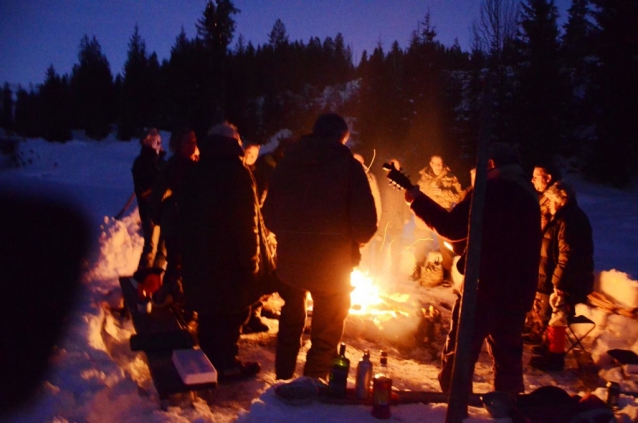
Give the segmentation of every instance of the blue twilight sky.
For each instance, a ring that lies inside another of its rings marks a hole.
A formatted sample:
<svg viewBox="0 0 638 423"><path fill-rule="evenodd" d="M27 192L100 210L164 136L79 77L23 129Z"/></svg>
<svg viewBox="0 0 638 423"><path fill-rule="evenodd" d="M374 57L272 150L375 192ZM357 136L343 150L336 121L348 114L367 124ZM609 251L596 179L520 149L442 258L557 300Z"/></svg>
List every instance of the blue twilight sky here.
<svg viewBox="0 0 638 423"><path fill-rule="evenodd" d="M169 58L171 48L182 27L190 38L196 35L195 22L201 17L207 0L0 0L0 85L6 81L26 86L43 82L46 70L52 63L58 74L69 74L77 62L78 46L83 35L96 36L110 64L113 74L121 73L128 48L128 44L136 22L149 52L156 52L160 60ZM478 18L480 0L235 0L234 5L242 11L235 16L237 26L233 46L240 34L255 45L266 43L268 34L279 17L285 25L290 39L306 41L312 36L318 36L322 40L341 32L347 44L352 48L355 60L359 60L363 51L371 52L380 41L386 52L395 40L406 47L412 33L423 20L428 9L438 34L438 40L449 47L457 37L463 49L469 49L471 23ZM565 19L570 0L557 0L561 21Z"/></svg>

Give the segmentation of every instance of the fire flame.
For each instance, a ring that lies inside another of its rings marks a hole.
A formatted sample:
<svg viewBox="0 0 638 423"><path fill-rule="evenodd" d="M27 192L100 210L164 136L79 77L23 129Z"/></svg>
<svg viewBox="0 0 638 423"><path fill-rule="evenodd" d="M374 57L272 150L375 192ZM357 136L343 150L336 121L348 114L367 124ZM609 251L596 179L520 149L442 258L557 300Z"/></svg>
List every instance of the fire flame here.
<svg viewBox="0 0 638 423"><path fill-rule="evenodd" d="M356 268L351 274L351 284L354 288L351 294L351 305L350 314L368 314L371 307L381 304L383 301L380 295L380 288L373 283L373 279Z"/></svg>

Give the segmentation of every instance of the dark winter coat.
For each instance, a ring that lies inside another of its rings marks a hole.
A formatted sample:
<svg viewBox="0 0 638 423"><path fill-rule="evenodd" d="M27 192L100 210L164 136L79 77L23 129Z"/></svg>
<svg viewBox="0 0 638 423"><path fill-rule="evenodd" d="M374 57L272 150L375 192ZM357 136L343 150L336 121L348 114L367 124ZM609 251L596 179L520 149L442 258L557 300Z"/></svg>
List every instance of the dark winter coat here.
<svg viewBox="0 0 638 423"><path fill-rule="evenodd" d="M279 162L272 175L263 209L266 226L277 236L277 260L278 274L283 282L309 291L340 292L349 291L352 287L339 285L326 286L325 281L348 281L347 276L360 261L359 247L369 241L377 229L375 204L363 167L354 158L350 150L339 142L312 136L307 136L288 148L285 157Z"/></svg>
<svg viewBox="0 0 638 423"><path fill-rule="evenodd" d="M142 146L140 153L134 161L132 169L134 188L138 205L140 217L143 220L150 219L150 196L152 187L160 171L166 162L164 158L166 153L163 149L159 154L152 148L146 146Z"/></svg>
<svg viewBox="0 0 638 423"><path fill-rule="evenodd" d="M538 291L547 294L552 294L554 287L567 293L570 303L574 304L586 301L586 297L592 291L594 282L593 242L592 229L588 218L579 206L575 200L570 200L567 204L558 210L543 232L543 236L540 257L538 284Z"/></svg>
<svg viewBox="0 0 638 423"><path fill-rule="evenodd" d="M178 198L180 194L182 184L189 170L197 163L187 157L182 156L178 154L174 154L166 163L164 167L158 175L153 186L150 197L151 217L156 225L160 225L163 236L168 237L173 237L177 235L179 223L178 220Z"/></svg>
<svg viewBox="0 0 638 423"><path fill-rule="evenodd" d="M257 279L260 264L264 269L263 260L260 256L262 244L259 206L255 192L254 181L250 171L242 162L243 150L236 140L216 135L199 140L200 159L185 178L180 198L180 226L183 245L183 285L187 307L202 313L233 313L242 311L259 298Z"/></svg>
<svg viewBox="0 0 638 423"><path fill-rule="evenodd" d="M522 169L515 164L489 170L487 180L482 233L479 279L477 298L477 316L483 310L495 307L505 311L524 313L530 309L535 295L540 244L540 230L539 226L540 214L537 197L530 182L524 177ZM467 238L470 207L473 196L471 192L449 212L425 195L418 196L410 206L416 215L443 237L451 241L459 241ZM464 271L465 251L459 262L459 270Z"/></svg>

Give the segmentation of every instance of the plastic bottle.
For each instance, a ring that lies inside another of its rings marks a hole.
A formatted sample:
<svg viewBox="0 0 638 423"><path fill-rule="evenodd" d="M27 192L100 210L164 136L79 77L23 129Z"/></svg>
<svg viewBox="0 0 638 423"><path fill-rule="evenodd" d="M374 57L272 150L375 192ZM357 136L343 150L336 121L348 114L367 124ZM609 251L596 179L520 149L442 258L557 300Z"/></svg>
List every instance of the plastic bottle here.
<svg viewBox="0 0 638 423"><path fill-rule="evenodd" d="M380 366L379 372L374 376L373 383L373 400L372 415L378 419L389 419L391 416L390 406L392 386L392 380L389 373L387 358L387 353L382 351L381 353Z"/></svg>
<svg viewBox="0 0 638 423"><path fill-rule="evenodd" d="M347 379L350 367L350 360L345 355L346 346L345 343L340 343L339 354L333 358L331 370L329 377L328 391L330 396L341 398L345 398L347 390Z"/></svg>
<svg viewBox="0 0 638 423"><path fill-rule="evenodd" d="M367 399L370 395L370 387L372 379L372 373L373 365L370 359L370 353L366 350L361 360L358 364L357 369L355 391L358 399Z"/></svg>

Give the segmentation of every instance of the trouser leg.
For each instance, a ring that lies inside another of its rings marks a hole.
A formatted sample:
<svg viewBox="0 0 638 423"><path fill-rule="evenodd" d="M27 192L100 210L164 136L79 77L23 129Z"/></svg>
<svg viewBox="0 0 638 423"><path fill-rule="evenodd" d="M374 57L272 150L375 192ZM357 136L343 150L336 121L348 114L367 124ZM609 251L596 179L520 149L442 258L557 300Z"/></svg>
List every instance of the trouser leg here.
<svg viewBox="0 0 638 423"><path fill-rule="evenodd" d="M302 336L306 320L306 299L307 291L296 288L282 283L279 293L285 303L282 307L279 322L279 330L277 336L277 342L275 364L276 379L289 379L293 377L296 367L297 358L302 341Z"/></svg>
<svg viewBox="0 0 638 423"><path fill-rule="evenodd" d="M241 327L248 317L248 309L239 312L226 314L210 313L198 313L198 335L200 348L208 357L217 370L223 370L235 366L239 350L238 343L241 332Z"/></svg>
<svg viewBox="0 0 638 423"><path fill-rule="evenodd" d="M525 320L525 313L503 313L495 318L496 325L487 339L488 344L488 348L494 360L494 390L515 394L524 392L522 360L523 351L522 332Z"/></svg>
<svg viewBox="0 0 638 423"><path fill-rule="evenodd" d="M448 393L451 388L453 376L453 369L455 356L456 340L459 328L460 298L458 296L453 308L450 328L442 354L441 361L441 369L438 375L439 383L443 392ZM491 323L491 316L487 313L479 318L474 318L474 328L473 335L470 347L470 371L469 388L468 392L472 392L472 376L474 372L474 367L480 353L482 345L486 335L486 331Z"/></svg>
<svg viewBox="0 0 638 423"><path fill-rule="evenodd" d="M326 378L330 372L332 360L336 353L343 334L345 320L348 314L350 306L350 292L328 293L311 292L313 299L313 312L311 332L311 347L308 351L304 371L304 376Z"/></svg>

